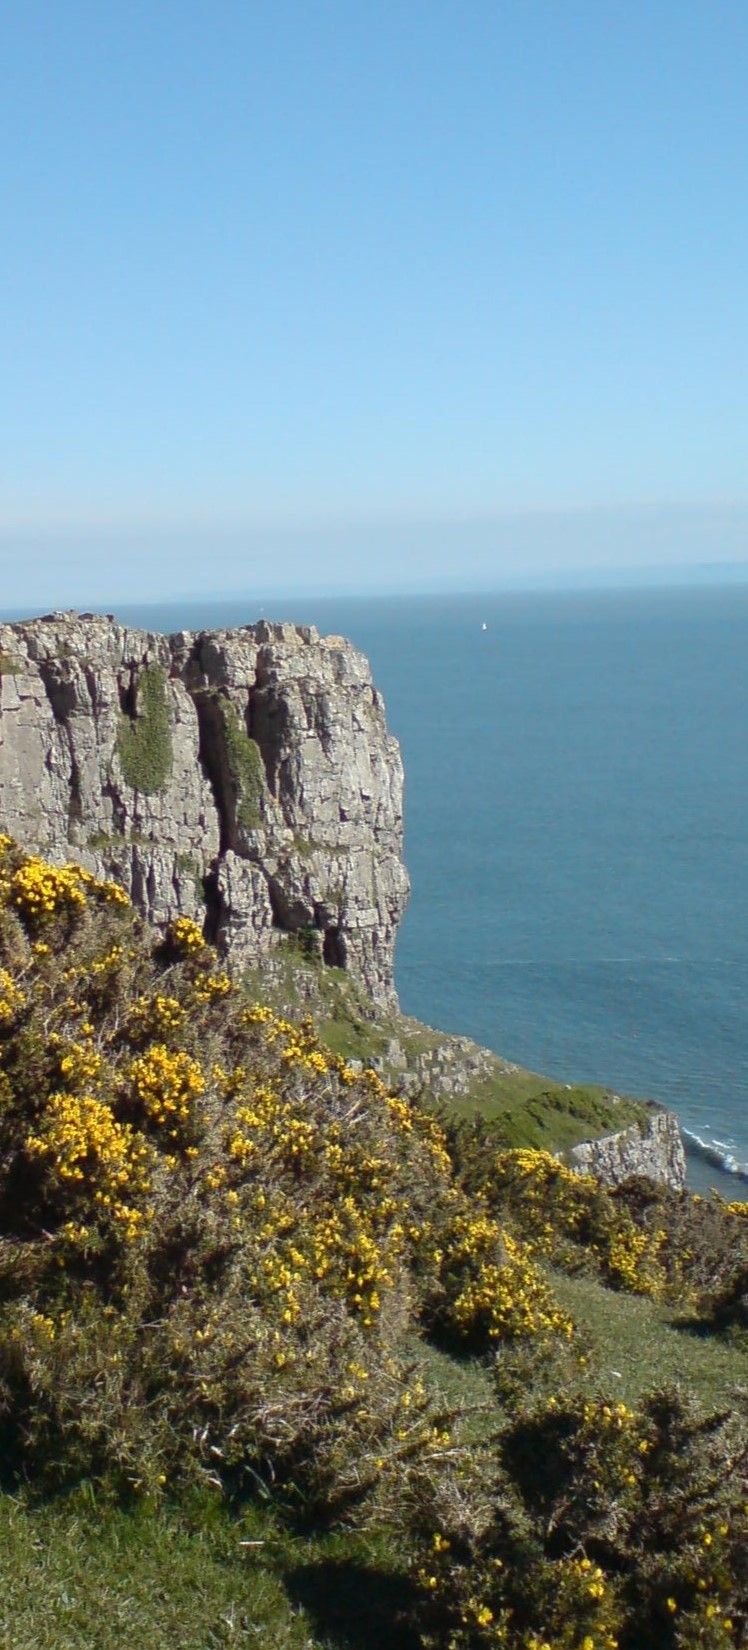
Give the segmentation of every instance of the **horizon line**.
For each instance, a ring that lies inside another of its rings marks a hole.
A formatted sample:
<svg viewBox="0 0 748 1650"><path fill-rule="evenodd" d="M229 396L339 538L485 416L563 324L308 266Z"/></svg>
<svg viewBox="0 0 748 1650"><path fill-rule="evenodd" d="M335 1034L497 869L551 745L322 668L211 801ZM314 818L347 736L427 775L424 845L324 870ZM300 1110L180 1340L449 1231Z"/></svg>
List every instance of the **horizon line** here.
<svg viewBox="0 0 748 1650"><path fill-rule="evenodd" d="M263 588L255 591L234 588L209 591L185 590L140 601L130 593L67 605L37 602L0 608L0 622L14 623L59 613L117 618L117 611L158 611L179 606L195 609L241 602L265 605L272 602L367 602L495 598L499 596L632 594L638 591L650 593L713 589L748 585L748 560L716 563L706 562L681 565L657 564L610 570L571 569L561 574L556 570L490 584L463 586L449 584L415 585L401 588L359 589L323 587Z"/></svg>

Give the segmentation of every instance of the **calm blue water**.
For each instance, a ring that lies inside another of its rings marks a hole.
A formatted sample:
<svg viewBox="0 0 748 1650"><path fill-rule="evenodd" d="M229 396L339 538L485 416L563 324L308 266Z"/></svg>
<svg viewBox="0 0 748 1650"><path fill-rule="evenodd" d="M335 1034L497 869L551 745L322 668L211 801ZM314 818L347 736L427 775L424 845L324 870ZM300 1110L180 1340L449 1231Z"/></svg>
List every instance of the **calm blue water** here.
<svg viewBox="0 0 748 1650"><path fill-rule="evenodd" d="M431 1023L465 1033L521 1063L568 1081L592 1080L664 1101L676 1109L687 1128L748 1164L748 587L679 591L409 599L393 601L286 601L267 613L349 635L369 656L406 760L406 855L414 891L399 943L397 975L403 1009ZM259 615L249 604L232 602L127 610L126 617L162 628L248 622Z"/></svg>

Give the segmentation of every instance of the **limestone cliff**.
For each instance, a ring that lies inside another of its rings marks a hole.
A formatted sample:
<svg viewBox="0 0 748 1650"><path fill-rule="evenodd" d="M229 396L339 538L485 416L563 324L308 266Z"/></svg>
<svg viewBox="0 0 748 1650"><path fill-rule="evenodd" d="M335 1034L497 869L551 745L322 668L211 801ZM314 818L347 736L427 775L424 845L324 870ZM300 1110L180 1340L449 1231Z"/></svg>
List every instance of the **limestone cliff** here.
<svg viewBox="0 0 748 1650"><path fill-rule="evenodd" d="M229 960L241 966L271 951L286 933L296 933L327 962L349 969L379 1004L394 1004L393 954L396 931L408 895L408 879L401 859L403 766L365 659L344 639L320 636L314 628L261 622L235 630L163 636L128 628L108 617L57 613L41 619L0 627L0 825L22 843L60 861L73 856L98 874L119 879L145 916L159 925L182 913L196 919Z"/></svg>
<svg viewBox="0 0 748 1650"><path fill-rule="evenodd" d="M679 1191L686 1187L687 1165L682 1136L677 1118L669 1111L652 1109L643 1126L637 1124L598 1139L582 1143L572 1148L569 1155L575 1168L584 1173L591 1174L607 1185L616 1185L635 1175L642 1175Z"/></svg>

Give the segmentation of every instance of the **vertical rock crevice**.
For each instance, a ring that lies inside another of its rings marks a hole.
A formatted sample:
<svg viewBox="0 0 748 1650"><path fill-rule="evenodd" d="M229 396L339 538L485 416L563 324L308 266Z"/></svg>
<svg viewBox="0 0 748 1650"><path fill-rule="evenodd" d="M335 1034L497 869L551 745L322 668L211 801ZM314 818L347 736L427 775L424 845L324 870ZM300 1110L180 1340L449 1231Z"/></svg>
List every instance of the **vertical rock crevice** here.
<svg viewBox="0 0 748 1650"><path fill-rule="evenodd" d="M196 712L199 732L199 756L212 790L219 823L221 854L238 851L238 835L236 823L236 809L223 730L223 717L217 693L207 690L188 690Z"/></svg>

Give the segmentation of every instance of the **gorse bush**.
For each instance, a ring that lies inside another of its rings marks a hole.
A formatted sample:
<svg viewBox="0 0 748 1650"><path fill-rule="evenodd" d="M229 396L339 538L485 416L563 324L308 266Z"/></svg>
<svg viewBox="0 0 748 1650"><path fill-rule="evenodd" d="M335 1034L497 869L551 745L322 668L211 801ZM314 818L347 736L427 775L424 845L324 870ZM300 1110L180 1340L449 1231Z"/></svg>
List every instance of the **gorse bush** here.
<svg viewBox="0 0 748 1650"><path fill-rule="evenodd" d="M716 1326L724 1320L714 1310L717 1301L740 1293L739 1278L748 1266L748 1205L692 1195L637 1176L613 1188L570 1168L545 1149L497 1150L491 1131L481 1122L459 1120L446 1125L447 1145L459 1184L468 1197L486 1205L492 1214L524 1240L525 1252L564 1272L592 1274L611 1289L673 1301Z"/></svg>
<svg viewBox="0 0 748 1650"><path fill-rule="evenodd" d="M636 1409L598 1397L553 1398L535 1407L527 1405L507 1421L493 1451L493 1496L471 1523L471 1506L453 1484L450 1496L441 1484L433 1505L431 1527L424 1527L421 1581L432 1602L432 1623L425 1642L455 1650L662 1650L722 1650L745 1643L748 1590L748 1523L745 1437L727 1416L701 1417L676 1390L650 1394Z"/></svg>
<svg viewBox="0 0 748 1650"><path fill-rule="evenodd" d="M0 888L0 1144L0 1406L6 1461L43 1474L116 1473L128 1484L153 1486L191 1470L227 1480L283 1481L299 1499L330 1506L369 1493L419 1452L445 1448L446 1428L408 1372L400 1350L405 1329L421 1321L437 1323L467 1345L486 1349L497 1336L531 1329L531 1301L549 1313L549 1292L494 1222L471 1210L455 1185L441 1130L428 1116L390 1095L374 1072L357 1073L317 1043L310 1023L293 1024L243 997L189 918L178 918L163 941L143 931L121 890L71 866L55 870L3 840ZM521 1272L528 1295L513 1292Z"/></svg>
<svg viewBox="0 0 748 1650"><path fill-rule="evenodd" d="M589 1176L571 1170L545 1151L518 1150L500 1153L493 1163L492 1194L498 1206L509 1212L538 1252L573 1270L579 1263L580 1252L608 1286L654 1296L662 1292L667 1277L659 1256L665 1237L664 1231L642 1229L610 1190Z"/></svg>
<svg viewBox="0 0 748 1650"><path fill-rule="evenodd" d="M295 1519L395 1519L417 1570L415 1634L440 1650L693 1650L745 1644L748 1479L744 1431L725 1417L700 1417L677 1391L652 1395L635 1410L581 1390L585 1354L552 1289L553 1267L588 1264L609 1287L657 1294L683 1287L705 1330L741 1320L748 1220L729 1208L664 1197L636 1182L614 1195L541 1153L515 1152L471 1160L427 1110L390 1093L374 1070L357 1071L318 1041L310 1020L292 1021L249 999L188 917L158 936L139 922L122 890L74 865L54 868L0 837L0 1447L5 1479L51 1487L86 1476L131 1493L209 1483L221 1494L269 1497ZM419 1335L495 1369L498 1432L469 1444L417 1354Z"/></svg>

